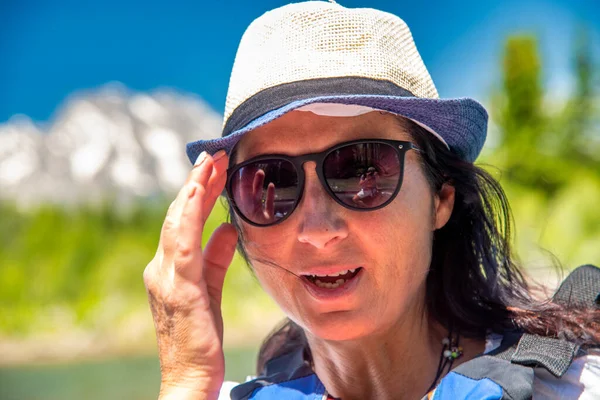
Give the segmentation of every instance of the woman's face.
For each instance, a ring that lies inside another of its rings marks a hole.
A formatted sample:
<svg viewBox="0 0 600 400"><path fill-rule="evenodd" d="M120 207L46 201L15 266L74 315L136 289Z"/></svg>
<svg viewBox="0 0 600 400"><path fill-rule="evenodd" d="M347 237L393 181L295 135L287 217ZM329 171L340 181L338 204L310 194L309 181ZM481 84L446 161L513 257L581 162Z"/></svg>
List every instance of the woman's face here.
<svg viewBox="0 0 600 400"><path fill-rule="evenodd" d="M374 211L363 212L346 209L329 196L318 179L313 161L304 165L306 177L302 200L290 217L281 223L270 227L254 227L238 219L244 234L245 246L256 274L262 285L290 318L315 337L331 340L348 340L385 331L399 324L422 316L424 309L425 281L430 263L433 231L446 223L451 213L454 191L446 185L438 195L433 193L424 174L416 151L407 151L405 159L404 178L400 192L388 206ZM245 135L238 145L236 163L264 154L286 154L292 156L320 152L339 143L357 139L378 138L412 141L401 120L390 114L373 112L353 117L333 117L319 116L311 112L293 111ZM327 288L315 291L306 279L297 276L330 274L359 268L358 274L333 295L328 295Z"/></svg>

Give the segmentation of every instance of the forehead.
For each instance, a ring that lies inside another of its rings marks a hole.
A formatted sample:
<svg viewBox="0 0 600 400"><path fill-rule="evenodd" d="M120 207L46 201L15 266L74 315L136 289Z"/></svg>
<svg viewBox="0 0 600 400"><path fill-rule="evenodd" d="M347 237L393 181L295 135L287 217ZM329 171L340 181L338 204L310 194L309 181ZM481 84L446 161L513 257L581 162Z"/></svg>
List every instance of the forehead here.
<svg viewBox="0 0 600 400"><path fill-rule="evenodd" d="M339 117L323 116L305 111L292 111L273 121L246 134L236 146L236 162L241 162L250 158L264 154L281 154L296 155L319 152L339 143L352 140L376 138L383 139L410 140L407 124L403 119L391 114L375 111L352 117Z"/></svg>

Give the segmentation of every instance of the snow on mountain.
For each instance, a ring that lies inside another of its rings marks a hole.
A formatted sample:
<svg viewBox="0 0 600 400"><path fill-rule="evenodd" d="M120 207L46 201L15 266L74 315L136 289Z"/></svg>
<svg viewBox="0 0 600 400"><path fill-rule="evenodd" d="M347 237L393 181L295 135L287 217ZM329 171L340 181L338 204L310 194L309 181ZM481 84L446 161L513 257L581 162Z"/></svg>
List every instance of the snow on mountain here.
<svg viewBox="0 0 600 400"><path fill-rule="evenodd" d="M145 93L133 92L118 84L113 83L93 91L81 92L70 97L47 126L35 124L27 116L17 115L0 126L0 199L11 199L24 206L48 202L75 204L82 202L96 202L109 198L128 202L137 198L161 195L173 196L184 182L191 166L185 152L185 144L193 140L218 137L220 133L222 117L198 97L166 89Z"/></svg>

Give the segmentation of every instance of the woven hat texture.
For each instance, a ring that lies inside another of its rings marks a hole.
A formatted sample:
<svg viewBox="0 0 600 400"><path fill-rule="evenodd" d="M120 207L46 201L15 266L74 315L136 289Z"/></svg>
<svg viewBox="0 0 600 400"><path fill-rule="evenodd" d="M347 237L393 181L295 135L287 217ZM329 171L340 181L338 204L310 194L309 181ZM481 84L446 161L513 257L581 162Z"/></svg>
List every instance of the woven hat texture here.
<svg viewBox="0 0 600 400"><path fill-rule="evenodd" d="M410 31L405 22L397 16L377 10L365 8L347 9L338 4L319 1L292 4L267 12L248 27L241 40L232 71L226 103L224 121L228 119L235 108L260 91L280 84L309 79L354 76L390 81L419 97L428 98L439 98L435 86L417 50Z"/></svg>
<svg viewBox="0 0 600 400"><path fill-rule="evenodd" d="M188 144L187 151L192 163L201 151L215 152L222 148L229 151L245 133L271 121L289 111L316 102L360 105L388 111L410 118L443 139L459 156L468 161L474 161L483 146L487 129L487 114L483 106L471 99L440 99L434 84L418 52L409 28L402 19L390 13L368 8L346 8L334 2L308 1L283 6L267 12L252 22L242 36L231 73L224 114L222 138L206 141L202 140Z"/></svg>

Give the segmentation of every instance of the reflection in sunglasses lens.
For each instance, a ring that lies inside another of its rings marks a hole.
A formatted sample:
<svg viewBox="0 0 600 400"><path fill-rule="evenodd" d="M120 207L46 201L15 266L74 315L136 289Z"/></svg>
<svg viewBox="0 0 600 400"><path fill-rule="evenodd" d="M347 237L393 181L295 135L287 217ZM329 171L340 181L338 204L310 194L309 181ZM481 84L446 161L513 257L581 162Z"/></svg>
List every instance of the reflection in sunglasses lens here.
<svg viewBox="0 0 600 400"><path fill-rule="evenodd" d="M240 212L249 220L256 224L265 225L274 223L288 215L294 209L298 192L298 175L294 166L289 161L276 159L258 161L238 169L232 179L233 199Z"/></svg>
<svg viewBox="0 0 600 400"><path fill-rule="evenodd" d="M380 206L390 199L398 187L402 171L397 153L391 145L380 143L360 143L346 146L335 150L328 155L324 162L324 173L327 184L339 200L352 207L368 209Z"/></svg>

